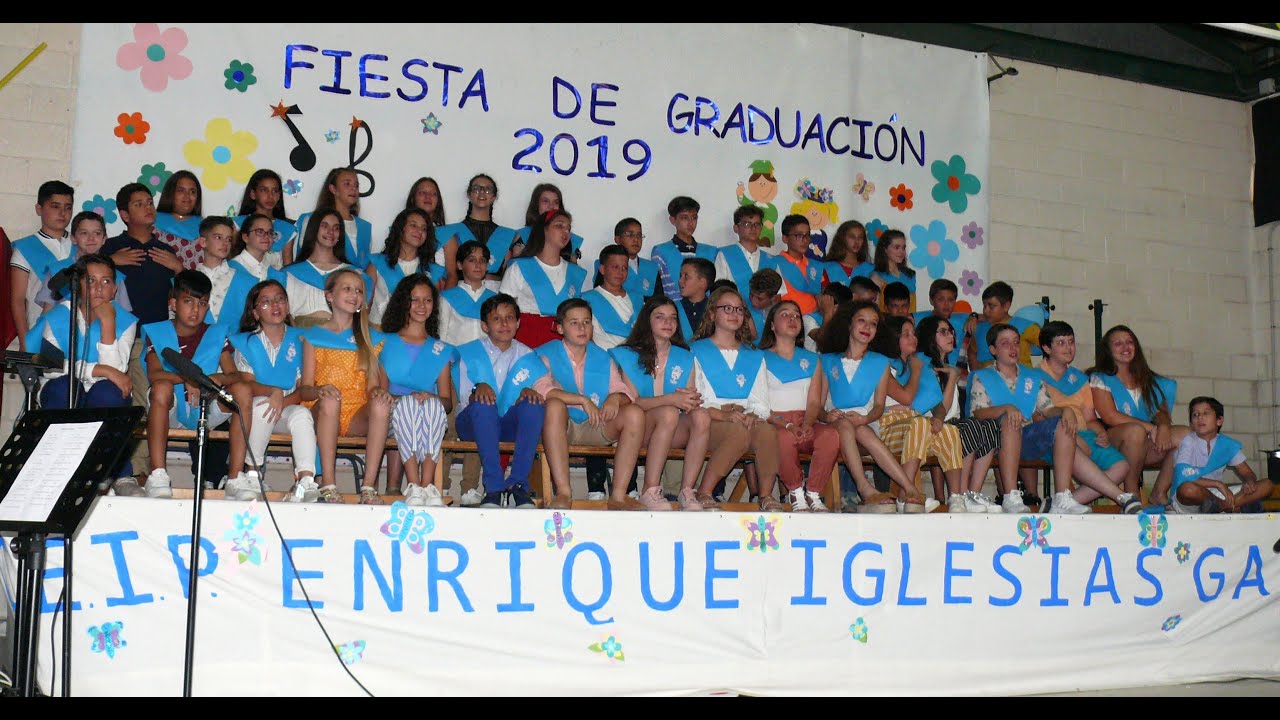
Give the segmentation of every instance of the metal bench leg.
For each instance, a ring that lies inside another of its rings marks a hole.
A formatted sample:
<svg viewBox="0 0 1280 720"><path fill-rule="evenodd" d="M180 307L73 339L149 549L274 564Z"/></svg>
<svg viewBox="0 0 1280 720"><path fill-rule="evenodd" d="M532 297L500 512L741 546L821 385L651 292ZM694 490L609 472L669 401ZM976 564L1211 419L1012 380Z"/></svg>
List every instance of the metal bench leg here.
<svg viewBox="0 0 1280 720"><path fill-rule="evenodd" d="M351 463L353 471L354 491L358 493L365 473L365 460L361 455L353 453L338 453L335 459L346 459Z"/></svg>

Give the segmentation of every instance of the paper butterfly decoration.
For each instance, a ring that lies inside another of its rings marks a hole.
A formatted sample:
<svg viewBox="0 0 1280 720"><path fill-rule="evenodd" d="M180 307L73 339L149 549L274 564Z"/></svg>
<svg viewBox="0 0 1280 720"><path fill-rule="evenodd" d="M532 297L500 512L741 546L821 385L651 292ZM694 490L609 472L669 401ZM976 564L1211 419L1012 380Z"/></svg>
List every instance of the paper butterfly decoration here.
<svg viewBox="0 0 1280 720"><path fill-rule="evenodd" d="M1140 527L1139 542L1145 547L1151 547L1164 548L1167 542L1168 520L1162 513L1153 517L1145 511L1138 514L1138 519Z"/></svg>
<svg viewBox="0 0 1280 720"><path fill-rule="evenodd" d="M343 664L349 666L361 660L367 645L366 641L361 640L358 640L339 645L334 646L340 656Z"/></svg>
<svg viewBox="0 0 1280 720"><path fill-rule="evenodd" d="M404 501L397 501L390 508L391 517L380 528L381 533L399 542L403 543L415 553L421 554L425 546L425 536L433 531L435 522L426 512L413 510Z"/></svg>
<svg viewBox="0 0 1280 720"><path fill-rule="evenodd" d="M283 189L286 195L293 197L298 195L304 187L304 182L299 179L290 179L285 182Z"/></svg>
<svg viewBox="0 0 1280 720"><path fill-rule="evenodd" d="M559 512L554 512L552 517L544 522L544 530L546 534L546 547L551 548L562 549L574 540L574 534L572 530L573 522L566 516Z"/></svg>
<svg viewBox="0 0 1280 720"><path fill-rule="evenodd" d="M761 515L754 519L747 517L742 518L741 522L750 535L746 550L750 551L757 550L764 553L770 550L778 550L780 546L775 535L776 530L780 522L780 518L775 515L766 520L765 516Z"/></svg>
<svg viewBox="0 0 1280 720"><path fill-rule="evenodd" d="M852 187L853 192L860 197L864 203L869 202L877 187L860 172L856 175L855 181Z"/></svg>
<svg viewBox="0 0 1280 720"><path fill-rule="evenodd" d="M109 659L113 659L117 650L128 645L120 636L120 632L123 628L123 621L111 621L98 626L91 626L86 630L93 642L91 649L95 653L105 653Z"/></svg>
<svg viewBox="0 0 1280 720"><path fill-rule="evenodd" d="M1048 546L1047 535L1051 530L1051 524L1048 518L1040 516L1021 517L1017 523L1017 529L1022 538L1019 548L1020 552L1024 552L1034 546L1042 548Z"/></svg>

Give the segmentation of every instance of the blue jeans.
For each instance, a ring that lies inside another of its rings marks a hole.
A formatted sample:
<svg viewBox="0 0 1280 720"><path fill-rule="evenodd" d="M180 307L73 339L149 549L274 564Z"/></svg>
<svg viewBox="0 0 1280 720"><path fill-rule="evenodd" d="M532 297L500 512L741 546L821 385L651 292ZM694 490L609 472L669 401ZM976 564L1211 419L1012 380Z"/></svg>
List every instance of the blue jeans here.
<svg viewBox="0 0 1280 720"><path fill-rule="evenodd" d="M477 443L483 469L482 483L486 493L502 492L513 486L521 486L526 492L530 491L528 479L537 445L540 441L546 406L522 400L509 409L505 415L499 416L496 406L472 401L457 417L456 424L460 440ZM504 479L500 462L498 442L515 442L515 449L509 470L509 476Z"/></svg>
<svg viewBox="0 0 1280 720"><path fill-rule="evenodd" d="M78 397L77 408L125 407L132 404L132 396L122 395L119 387L109 380L100 379L86 391L82 391ZM69 405L71 374L66 374L46 382L40 393L40 406L45 409L67 409ZM127 453L122 464L110 477L115 478L132 475L132 466Z"/></svg>

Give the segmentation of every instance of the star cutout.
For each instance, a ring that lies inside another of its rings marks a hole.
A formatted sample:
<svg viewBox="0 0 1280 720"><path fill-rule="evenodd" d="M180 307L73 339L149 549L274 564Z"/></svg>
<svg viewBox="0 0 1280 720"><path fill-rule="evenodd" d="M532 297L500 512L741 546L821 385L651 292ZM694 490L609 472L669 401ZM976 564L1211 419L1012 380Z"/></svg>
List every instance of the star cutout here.
<svg viewBox="0 0 1280 720"><path fill-rule="evenodd" d="M288 111L288 107L284 105L283 101L281 101L277 106L273 106L272 111L272 118L280 117L284 117Z"/></svg>
<svg viewBox="0 0 1280 720"><path fill-rule="evenodd" d="M422 119L423 129L424 134L429 133L438 135L440 127L444 123L432 113Z"/></svg>
<svg viewBox="0 0 1280 720"><path fill-rule="evenodd" d="M353 131L358 129L364 125L363 121L353 116L350 126Z"/></svg>

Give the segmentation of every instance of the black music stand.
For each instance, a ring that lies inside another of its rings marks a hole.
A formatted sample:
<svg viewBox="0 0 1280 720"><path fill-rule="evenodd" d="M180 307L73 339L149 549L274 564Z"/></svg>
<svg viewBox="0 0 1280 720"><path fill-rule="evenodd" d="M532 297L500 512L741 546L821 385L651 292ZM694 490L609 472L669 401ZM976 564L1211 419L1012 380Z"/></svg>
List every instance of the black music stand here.
<svg viewBox="0 0 1280 720"><path fill-rule="evenodd" d="M70 695L71 586L73 538L89 511L98 492L99 482L110 474L123 458L134 431L146 411L141 406L64 410L34 410L25 413L0 451L0 502L8 495L19 473L50 426L101 421L101 425L81 462L44 521L0 520L0 532L17 532L10 545L18 559L13 658L13 689L17 695L29 697L36 694L35 676L40 615L41 584L45 567L45 545L49 534L63 537L65 607L63 631L63 696Z"/></svg>

